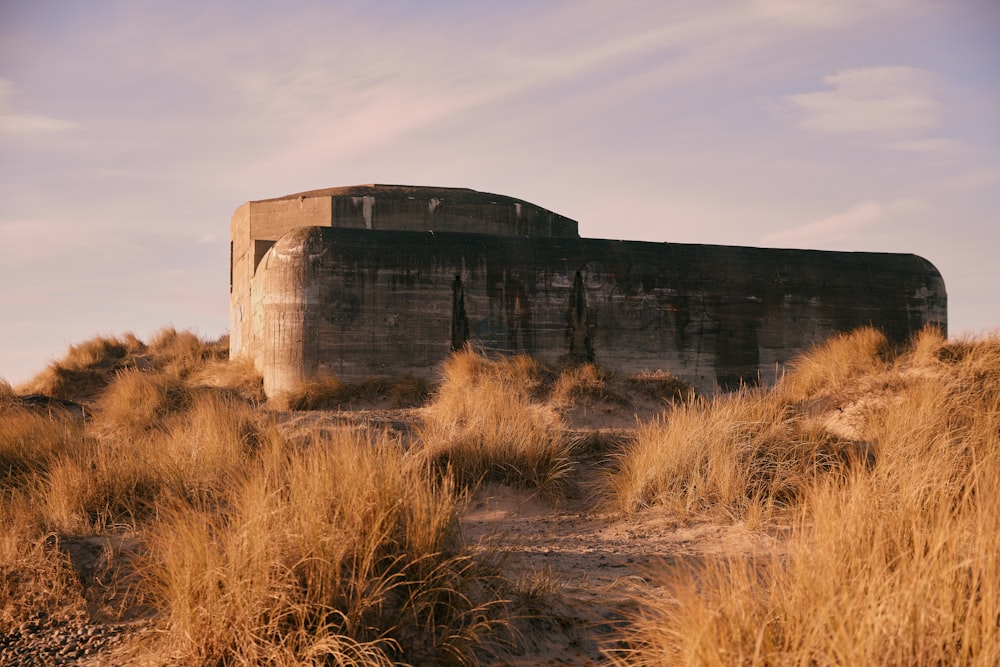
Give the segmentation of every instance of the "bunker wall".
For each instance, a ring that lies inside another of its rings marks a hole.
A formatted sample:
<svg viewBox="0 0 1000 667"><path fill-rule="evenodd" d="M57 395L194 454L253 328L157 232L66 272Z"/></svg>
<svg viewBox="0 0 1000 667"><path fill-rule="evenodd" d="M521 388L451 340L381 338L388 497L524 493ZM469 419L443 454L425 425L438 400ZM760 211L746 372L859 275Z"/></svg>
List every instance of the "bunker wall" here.
<svg viewBox="0 0 1000 667"><path fill-rule="evenodd" d="M489 351L531 354L553 363L569 356L627 374L663 368L695 384L701 391L774 381L775 367L829 335L872 323L895 341L901 341L928 324L946 327L946 295L942 278L930 263L914 255L826 252L564 238L531 238L421 232L304 228L287 234L267 253L253 281L255 319L252 346L269 394L280 392L313 375L328 372L346 380L408 372L430 377L450 350L466 341Z"/></svg>

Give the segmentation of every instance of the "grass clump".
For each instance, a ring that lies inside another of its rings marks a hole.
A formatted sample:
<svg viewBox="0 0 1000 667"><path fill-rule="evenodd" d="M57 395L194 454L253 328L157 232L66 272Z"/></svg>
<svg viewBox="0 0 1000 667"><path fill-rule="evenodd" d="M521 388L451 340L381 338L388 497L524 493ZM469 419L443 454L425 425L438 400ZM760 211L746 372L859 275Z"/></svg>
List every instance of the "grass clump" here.
<svg viewBox="0 0 1000 667"><path fill-rule="evenodd" d="M227 391L244 400L254 405L261 405L267 401L263 388L263 379L248 356L231 360L222 357L210 359L200 368L196 368L191 372L186 381L186 385Z"/></svg>
<svg viewBox="0 0 1000 667"><path fill-rule="evenodd" d="M82 439L83 431L82 422L65 411L57 409L43 412L13 403L5 405L0 404L0 488L9 489L21 487L34 476L47 470L55 459Z"/></svg>
<svg viewBox="0 0 1000 667"><path fill-rule="evenodd" d="M385 440L372 442L347 432L331 443L317 443L303 450L272 450L230 487L225 511L207 511L188 503L168 511L154 533L149 575L168 620L164 643L181 664L394 664L400 660L429 664L471 664L503 625L503 601L489 585L490 577L459 545L456 495L450 477L435 478Z"/></svg>
<svg viewBox="0 0 1000 667"><path fill-rule="evenodd" d="M79 583L65 554L59 550L57 536L38 532L30 522L30 509L27 513L15 498L5 494L0 497L0 520L3 530L0 534L0 633L6 635L13 634L21 624L39 618L58 620L73 620L84 615L84 604Z"/></svg>
<svg viewBox="0 0 1000 667"><path fill-rule="evenodd" d="M318 377L303 383L295 390L287 392L275 402L280 405L294 411L320 410L338 410L361 404L375 405L383 401L395 408L419 405L427 398L430 392L429 384L421 378L411 375L405 375L394 380L379 378L370 378L356 382L342 382L333 375Z"/></svg>
<svg viewBox="0 0 1000 667"><path fill-rule="evenodd" d="M754 558L721 558L667 581L673 599L649 605L622 646L607 653L619 665L926 664L989 665L1000 663L1000 532L1000 497L995 492L1000 479L1000 350L995 337L949 344L938 334L924 332L891 364L873 363L868 378L873 384L890 380L903 388L865 410L864 430L872 436L874 455L872 465L852 467L844 476L814 475L801 489L783 550Z"/></svg>
<svg viewBox="0 0 1000 667"><path fill-rule="evenodd" d="M542 390L542 370L537 361L523 355L490 360L469 349L452 355L444 364L442 383L425 409L424 423L419 433L424 455L439 469L452 471L460 485L471 486L484 482L497 482L555 493L561 490L571 466L572 445L560 416L554 409L538 400Z"/></svg>
<svg viewBox="0 0 1000 667"><path fill-rule="evenodd" d="M740 392L718 397L710 401L697 401L680 405L639 427L634 441L626 446L608 480L611 497L619 510L628 512L655 504L683 517L722 517L738 520L751 515L770 515L775 509L792 506L817 473L840 468L852 458L852 447L797 415L784 403L765 391L745 389Z"/></svg>
<svg viewBox="0 0 1000 667"><path fill-rule="evenodd" d="M19 389L19 393L37 393L60 399L81 402L93 401L110 384L118 370L135 365L137 357L144 351L145 346L130 333L122 337L100 336L70 347L63 359L54 362Z"/></svg>
<svg viewBox="0 0 1000 667"><path fill-rule="evenodd" d="M12 404L17 398L17 394L11 384L2 378L0 378L0 407L6 406Z"/></svg>
<svg viewBox="0 0 1000 667"><path fill-rule="evenodd" d="M822 396L828 396L834 394L853 378L878 373L887 367L886 359L890 351L888 341L884 333L872 327L862 327L851 332L836 335L794 359L789 365L791 370L779 379L775 391L792 403Z"/></svg>
<svg viewBox="0 0 1000 667"><path fill-rule="evenodd" d="M587 363L579 365L568 367L558 374L551 388L550 399L559 405L570 406L582 400L590 399L623 405L628 403L628 399L613 388L610 375L592 363Z"/></svg>
<svg viewBox="0 0 1000 667"><path fill-rule="evenodd" d="M262 443L275 436L266 418L246 404L225 395L203 393L187 397L186 402L158 415L153 428L141 421L134 427L111 428L101 412L95 418L95 435L78 440L51 463L47 472L39 477L36 492L45 525L63 532L80 532L112 530L134 530L154 514L161 503L174 497L219 501L222 487L253 460Z"/></svg>
<svg viewBox="0 0 1000 667"><path fill-rule="evenodd" d="M19 394L40 394L54 398L82 403L91 403L98 400L121 372L137 370L160 374L189 386L207 386L232 388L250 399L263 400L262 383L257 373L244 362L235 362L228 368L228 336L206 342L192 332L167 327L156 332L148 345L130 333L122 336L99 336L70 347L63 359L51 362L48 367L17 389Z"/></svg>
<svg viewBox="0 0 1000 667"><path fill-rule="evenodd" d="M96 427L118 438L130 440L165 426L166 418L190 404L192 394L179 380L166 374L127 369L117 373L114 379L95 403Z"/></svg>
<svg viewBox="0 0 1000 667"><path fill-rule="evenodd" d="M223 337L213 341L204 341L190 330L178 331L172 327L167 327L155 333L147 346L146 351L155 369L174 377L182 379L205 368L208 363L228 359L228 337Z"/></svg>

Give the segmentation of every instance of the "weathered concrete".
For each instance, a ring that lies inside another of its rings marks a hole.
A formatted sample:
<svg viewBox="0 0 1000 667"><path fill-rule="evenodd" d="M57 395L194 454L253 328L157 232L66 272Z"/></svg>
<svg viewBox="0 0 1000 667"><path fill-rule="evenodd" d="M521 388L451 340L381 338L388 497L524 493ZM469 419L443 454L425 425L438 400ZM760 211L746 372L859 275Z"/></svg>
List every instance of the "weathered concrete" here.
<svg viewBox="0 0 1000 667"><path fill-rule="evenodd" d="M234 353L244 350L250 339L254 318L251 312L250 281L264 255L276 240L291 229L308 226L332 227L353 229L483 233L497 235L578 237L577 222L519 199L460 188L422 187L390 185L359 185L304 192L273 199L245 203L236 210L231 221L231 239L232 243L230 336Z"/></svg>
<svg viewBox="0 0 1000 667"><path fill-rule="evenodd" d="M450 351L468 341L487 350L530 353L550 363L567 358L590 360L622 373L665 368L705 390L772 381L777 368L792 356L831 334L866 324L878 326L895 342L930 324L946 328L946 292L940 275L930 263L915 255L808 251L581 239L575 233L575 222L521 201L464 190L358 186L244 204L233 217L232 354L250 354L265 378L265 390L273 396L318 373L333 373L345 379L409 372L429 376ZM478 215L488 233L475 233Z"/></svg>

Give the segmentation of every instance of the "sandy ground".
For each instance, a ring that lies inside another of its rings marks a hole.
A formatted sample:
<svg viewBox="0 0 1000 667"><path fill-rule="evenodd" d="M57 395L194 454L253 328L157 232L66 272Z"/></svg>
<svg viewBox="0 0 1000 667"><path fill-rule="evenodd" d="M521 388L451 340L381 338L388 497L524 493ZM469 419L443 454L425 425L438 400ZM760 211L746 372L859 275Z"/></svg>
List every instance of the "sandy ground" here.
<svg viewBox="0 0 1000 667"><path fill-rule="evenodd" d="M464 536L479 548L503 553L505 574L526 590L537 590L537 618L525 620L525 653L503 657L502 665L594 665L606 662L600 647L611 646L646 600L668 597L670 577L713 558L773 553L776 538L738 526L707 523L680 524L659 510L647 510L628 517L595 506L594 499L585 496L551 500L499 485L478 490L463 521ZM583 481L600 470L600 464L583 463L578 472Z"/></svg>

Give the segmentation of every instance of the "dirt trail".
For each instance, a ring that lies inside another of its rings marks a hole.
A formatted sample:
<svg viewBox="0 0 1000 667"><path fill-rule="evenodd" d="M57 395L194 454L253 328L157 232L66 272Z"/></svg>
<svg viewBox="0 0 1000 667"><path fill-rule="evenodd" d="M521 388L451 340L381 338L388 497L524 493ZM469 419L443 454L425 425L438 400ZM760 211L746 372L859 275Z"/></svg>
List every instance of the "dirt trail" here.
<svg viewBox="0 0 1000 667"><path fill-rule="evenodd" d="M612 642L643 602L670 595L667 585L672 575L716 557L761 554L773 548L775 539L739 526L700 523L684 525L656 510L644 511L628 518L595 505L594 499L579 493L554 501L502 486L490 486L477 492L463 521L464 537L477 548L504 553L504 572L524 590L534 591L526 613L537 612L539 618L520 624L526 627L524 655L504 656L505 665L594 665L606 662L599 648ZM600 465L586 461L577 470L581 486L592 488L595 476L600 474Z"/></svg>

